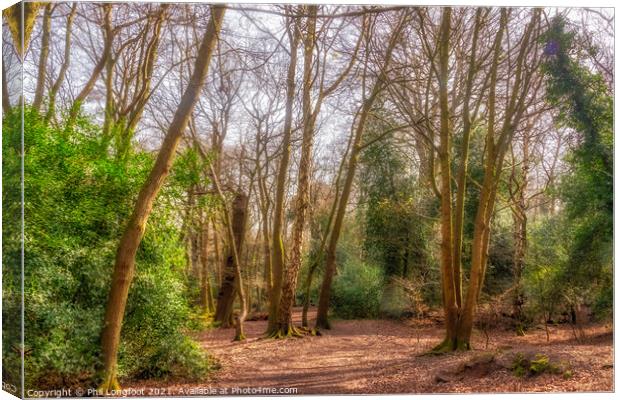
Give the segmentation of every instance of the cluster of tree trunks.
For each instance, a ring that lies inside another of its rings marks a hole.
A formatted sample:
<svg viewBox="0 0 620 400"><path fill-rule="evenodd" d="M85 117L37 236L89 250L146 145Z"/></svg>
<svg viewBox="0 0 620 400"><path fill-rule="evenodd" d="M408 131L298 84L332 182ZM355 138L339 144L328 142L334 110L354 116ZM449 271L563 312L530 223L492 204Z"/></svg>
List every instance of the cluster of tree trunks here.
<svg viewBox="0 0 620 400"><path fill-rule="evenodd" d="M534 11L523 33L514 68L514 78L507 100L502 121L496 127L496 98L498 69L501 62L503 36L507 28L510 10L501 9L499 26L493 44L489 77L489 91L487 101L487 120L484 159L484 175L475 216L469 282L466 294L462 299L460 250L462 240L462 232L455 231L453 223L455 213L458 220L462 221L462 209L453 210L451 166L452 132L450 125L450 108L448 102L448 78L451 20L451 8L445 8L442 15L440 35L438 64L439 70L439 100L441 119L439 156L441 177L440 190L441 212L441 263L444 312L446 320L446 339L434 348L436 352L470 348L470 340L473 327L476 306L481 292L486 271L492 218L505 156L510 143L528 106L527 95L531 85L536 85L536 76L532 71L540 61L532 50L538 44L534 39L540 30L540 11ZM457 199L463 196L465 180L459 182ZM476 41L472 41L472 60L474 60ZM461 200L456 206L463 207ZM468 121L470 115L463 115ZM457 226L462 230L462 222ZM464 107L466 113L469 107Z"/></svg>

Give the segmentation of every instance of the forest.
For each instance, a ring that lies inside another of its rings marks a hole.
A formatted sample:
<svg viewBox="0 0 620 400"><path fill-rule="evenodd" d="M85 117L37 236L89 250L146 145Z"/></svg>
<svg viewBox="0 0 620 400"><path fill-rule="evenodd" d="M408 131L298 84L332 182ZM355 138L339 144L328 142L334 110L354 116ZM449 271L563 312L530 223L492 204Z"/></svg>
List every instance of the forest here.
<svg viewBox="0 0 620 400"><path fill-rule="evenodd" d="M520 8L282 4L23 2L2 11L2 390L25 397L245 395L613 391L613 186L614 10L589 8Z"/></svg>

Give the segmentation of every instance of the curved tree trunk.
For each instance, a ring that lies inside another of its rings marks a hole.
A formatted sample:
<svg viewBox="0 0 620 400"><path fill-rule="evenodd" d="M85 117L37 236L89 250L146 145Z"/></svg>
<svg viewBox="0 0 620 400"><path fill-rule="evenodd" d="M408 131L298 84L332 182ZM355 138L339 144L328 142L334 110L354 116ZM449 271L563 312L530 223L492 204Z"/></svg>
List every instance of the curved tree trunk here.
<svg viewBox="0 0 620 400"><path fill-rule="evenodd" d="M78 113L83 102L91 92L94 87L96 82L106 65L108 60L112 55L112 46L114 38L114 31L111 26L112 12L112 4L102 4L104 11L104 39L105 37L104 48L102 54L94 68L86 84L78 94L74 100L69 112L69 115L67 119L67 126L71 126L77 117Z"/></svg>
<svg viewBox="0 0 620 400"><path fill-rule="evenodd" d="M135 256L145 231L147 221L158 193L164 183L173 163L178 145L188 123L189 118L199 97L206 78L212 53L218 38L225 10L223 6L211 6L212 16L198 51L194 70L167 132L154 165L138 196L133 212L117 249L111 287L106 308L102 336L102 349L104 365L103 382L99 391L104 394L119 387L116 376L117 370L117 356L123 319L129 290L135 270Z"/></svg>
<svg viewBox="0 0 620 400"><path fill-rule="evenodd" d="M349 156L348 167L342 192L339 198L334 221L327 249L325 270L320 292L316 324L317 329L322 328L329 329L328 313L331 288L333 277L336 271L336 251L339 238L342 228L345 214L355 175L359 155L362 149L362 139L368 117L375 101L387 80L387 70L391 62L393 51L399 40L406 18L402 16L398 24L392 32L386 51L380 74L375 81L368 98L364 100L359 115L358 124L355 130L354 137L351 143L351 151Z"/></svg>

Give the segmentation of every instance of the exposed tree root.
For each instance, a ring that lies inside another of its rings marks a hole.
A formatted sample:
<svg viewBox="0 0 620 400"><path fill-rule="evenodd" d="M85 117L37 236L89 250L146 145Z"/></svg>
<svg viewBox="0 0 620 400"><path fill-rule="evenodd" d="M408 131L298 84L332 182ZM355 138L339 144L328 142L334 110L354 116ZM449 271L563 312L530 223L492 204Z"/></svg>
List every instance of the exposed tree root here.
<svg viewBox="0 0 620 400"><path fill-rule="evenodd" d="M237 315L236 314L234 318L235 322L235 336L233 340L234 341L242 341L246 339L246 337L244 333L243 324L243 323L245 319L245 313L241 316Z"/></svg>
<svg viewBox="0 0 620 400"><path fill-rule="evenodd" d="M269 339L283 339L295 337L303 337L308 335L313 336L321 335L314 329L310 329L303 327L297 327L293 325L286 325L277 327L271 331L267 332L265 337Z"/></svg>
<svg viewBox="0 0 620 400"><path fill-rule="evenodd" d="M440 355L455 351L464 351L471 350L471 346L470 343L459 339L453 339L445 338L441 343L434 347L423 355Z"/></svg>
<svg viewBox="0 0 620 400"><path fill-rule="evenodd" d="M97 391L99 395L104 396L114 394L112 393L116 391L120 391L121 388L116 377L116 373L112 371L105 372L105 377L102 383L98 388Z"/></svg>

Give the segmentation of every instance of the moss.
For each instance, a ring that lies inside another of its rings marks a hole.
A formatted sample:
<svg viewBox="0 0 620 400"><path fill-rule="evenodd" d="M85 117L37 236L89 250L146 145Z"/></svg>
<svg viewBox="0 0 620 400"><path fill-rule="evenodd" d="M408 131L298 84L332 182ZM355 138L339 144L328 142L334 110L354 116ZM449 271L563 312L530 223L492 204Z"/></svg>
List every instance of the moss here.
<svg viewBox="0 0 620 400"><path fill-rule="evenodd" d="M427 354L430 355L440 355L454 351L468 351L472 349L470 344L468 341L464 341L459 339L452 339L446 338L439 344L430 350Z"/></svg>
<svg viewBox="0 0 620 400"><path fill-rule="evenodd" d="M561 363L552 363L547 355L539 353L532 358L528 357L522 353L516 353L513 360L510 368L515 376L519 377L540 375L544 373L559 374L563 374L566 378L568 372L568 377L573 376L568 367L568 366Z"/></svg>
<svg viewBox="0 0 620 400"><path fill-rule="evenodd" d="M531 360L530 367L530 371L533 375L537 375L548 371L552 372L554 368L553 364L550 363L547 355L541 354L537 354L533 360Z"/></svg>
<svg viewBox="0 0 620 400"><path fill-rule="evenodd" d="M301 327L297 327L293 325L287 325L283 326L280 326L270 331L266 334L266 338L273 339L284 339L294 337L302 337L308 334L315 336L315 329L311 330Z"/></svg>
<svg viewBox="0 0 620 400"><path fill-rule="evenodd" d="M469 341L466 341L458 339L456 341L455 349L459 351L467 351L472 349L470 344Z"/></svg>
<svg viewBox="0 0 620 400"><path fill-rule="evenodd" d="M97 391L99 395L107 395L116 391L119 391L121 388L118 382L115 371L107 371L103 380L102 384L98 387Z"/></svg>

